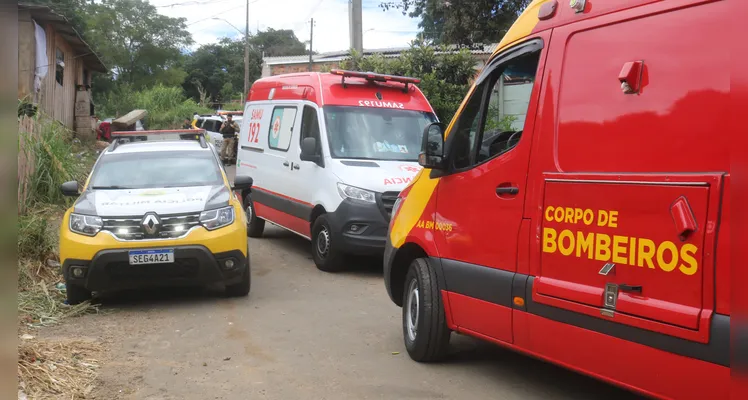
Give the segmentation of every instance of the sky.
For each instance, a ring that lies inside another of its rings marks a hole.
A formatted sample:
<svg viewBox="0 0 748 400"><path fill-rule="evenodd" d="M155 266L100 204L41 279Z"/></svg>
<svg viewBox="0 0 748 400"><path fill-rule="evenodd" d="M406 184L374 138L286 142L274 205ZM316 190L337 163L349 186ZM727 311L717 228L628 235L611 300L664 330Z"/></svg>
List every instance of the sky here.
<svg viewBox="0 0 748 400"><path fill-rule="evenodd" d="M249 0L249 28L251 34L271 28L276 29L292 29L301 42L308 42L310 35L310 19L315 18L313 51L322 52L345 50L350 48L348 20L348 0ZM237 29L244 31L246 18L246 0L150 0L160 13L172 17L182 17L187 19L186 25L196 43L192 47L197 49L198 45L216 42L220 37L242 38L244 33L239 33ZM383 11L379 6L381 0L363 0L363 47L367 49L407 46L418 33L418 20L404 16L400 10Z"/></svg>

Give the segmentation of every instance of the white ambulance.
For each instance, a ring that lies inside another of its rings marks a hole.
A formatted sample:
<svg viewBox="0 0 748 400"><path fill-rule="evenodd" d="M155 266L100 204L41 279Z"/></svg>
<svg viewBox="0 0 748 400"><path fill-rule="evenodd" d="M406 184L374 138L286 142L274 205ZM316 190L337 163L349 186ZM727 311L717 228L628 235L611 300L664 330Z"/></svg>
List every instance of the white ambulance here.
<svg viewBox="0 0 748 400"><path fill-rule="evenodd" d="M252 85L244 112L238 148L237 175L248 175L254 179L253 188L242 193L249 223L248 235L252 237L261 237L266 221L284 228L312 241L314 262L321 271L337 271L344 268L344 255L379 255L383 253L391 212L398 195L421 169L418 163L423 128L438 120L431 106L416 84L418 79L360 72L334 70L329 73L304 73L275 76L258 80Z"/></svg>

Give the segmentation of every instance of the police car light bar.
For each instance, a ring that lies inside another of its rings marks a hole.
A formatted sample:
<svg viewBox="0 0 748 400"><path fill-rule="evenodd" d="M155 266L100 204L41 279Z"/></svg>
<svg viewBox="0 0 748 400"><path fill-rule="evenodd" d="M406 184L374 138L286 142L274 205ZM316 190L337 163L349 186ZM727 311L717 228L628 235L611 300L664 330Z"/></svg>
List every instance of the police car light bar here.
<svg viewBox="0 0 748 400"><path fill-rule="evenodd" d="M118 145L127 142L157 140L198 140L202 148L208 147L205 137L205 129L179 129L177 130L158 130L136 131L120 131L112 132L111 136L113 140L109 150L114 151Z"/></svg>
<svg viewBox="0 0 748 400"><path fill-rule="evenodd" d="M375 81L378 82L393 82L404 83L405 85L404 91L407 92L409 84L417 84L421 82L421 80L417 78L390 75L367 72L362 72L334 69L333 69L329 72L342 77L342 83L344 88L346 87L345 80L346 77L352 77L363 78L371 82Z"/></svg>

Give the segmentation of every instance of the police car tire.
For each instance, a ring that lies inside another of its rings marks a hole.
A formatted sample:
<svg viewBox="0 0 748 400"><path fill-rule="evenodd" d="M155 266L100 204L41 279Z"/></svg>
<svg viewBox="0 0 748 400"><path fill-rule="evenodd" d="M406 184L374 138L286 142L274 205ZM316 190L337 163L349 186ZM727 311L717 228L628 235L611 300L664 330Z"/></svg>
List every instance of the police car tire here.
<svg viewBox="0 0 748 400"><path fill-rule="evenodd" d="M75 305L91 299L92 297L91 291L89 291L82 287L77 285L72 285L66 284L66 291L67 303L70 305Z"/></svg>
<svg viewBox="0 0 748 400"><path fill-rule="evenodd" d="M241 297L249 295L251 284L251 273L249 264L249 260L248 263L242 276L242 280L238 283L231 285L226 285L225 290L225 294L230 297Z"/></svg>
<svg viewBox="0 0 748 400"><path fill-rule="evenodd" d="M344 267L344 255L338 248L338 244L333 240L331 234L332 230L329 222L327 216L323 214L318 217L314 222L312 228L312 250L314 262L319 270L326 272L340 272ZM328 242L327 255L324 256L319 253L317 244L318 236L323 229L326 229L328 233Z"/></svg>
<svg viewBox="0 0 748 400"><path fill-rule="evenodd" d="M248 219L247 236L254 238L258 238L262 237L265 225L265 220L257 217L253 202L250 194L247 194L244 201L245 211L248 206L250 208L251 214Z"/></svg>
<svg viewBox="0 0 748 400"><path fill-rule="evenodd" d="M430 267L428 260L424 258L415 259L411 264L404 283L402 317L403 333L406 349L413 360L420 362L434 362L444 358L449 350L450 331L447 326L443 303L437 277L434 269ZM407 312L410 285L415 279L418 292L418 317L416 323L416 329L415 340L411 340L408 333Z"/></svg>

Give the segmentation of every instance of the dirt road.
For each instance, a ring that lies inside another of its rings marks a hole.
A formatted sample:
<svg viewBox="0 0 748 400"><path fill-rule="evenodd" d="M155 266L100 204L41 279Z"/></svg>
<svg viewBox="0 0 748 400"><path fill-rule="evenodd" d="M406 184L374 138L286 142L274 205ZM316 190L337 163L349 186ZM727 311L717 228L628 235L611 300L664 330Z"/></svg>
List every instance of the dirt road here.
<svg viewBox="0 0 748 400"><path fill-rule="evenodd" d="M251 239L252 287L249 298L226 299L216 290L156 290L121 293L103 298L101 314L69 319L63 325L43 330L43 336L87 338L103 342L108 350L102 357L102 368L93 396L97 399L347 399L627 399L633 396L609 386L536 360L453 334L453 354L448 362L432 365L418 364L409 359L403 345L399 309L389 301L383 284L381 260L353 260L349 273L329 274L318 271L311 260L308 241L269 225L264 239Z"/></svg>

